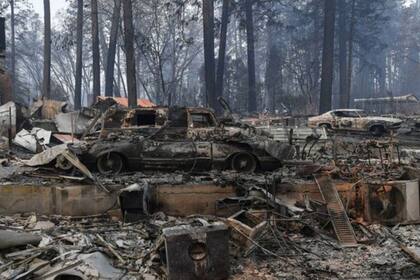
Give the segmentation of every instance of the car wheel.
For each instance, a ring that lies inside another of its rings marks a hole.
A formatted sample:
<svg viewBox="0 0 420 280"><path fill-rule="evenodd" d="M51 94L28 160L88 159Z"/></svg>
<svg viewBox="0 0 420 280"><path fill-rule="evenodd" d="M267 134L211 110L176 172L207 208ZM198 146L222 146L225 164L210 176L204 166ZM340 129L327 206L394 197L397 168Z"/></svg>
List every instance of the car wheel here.
<svg viewBox="0 0 420 280"><path fill-rule="evenodd" d="M115 174L115 175L121 173L124 167L124 163L123 159L119 154L113 153L109 153L99 157L97 161L97 167L99 172L104 175Z"/></svg>
<svg viewBox="0 0 420 280"><path fill-rule="evenodd" d="M370 132L372 136L379 137L383 135L385 131L384 127L379 125L375 125L377 126L374 126L370 128Z"/></svg>
<svg viewBox="0 0 420 280"><path fill-rule="evenodd" d="M63 155L59 155L56 160L56 167L64 171L69 171L74 167L72 163L66 159Z"/></svg>
<svg viewBox="0 0 420 280"><path fill-rule="evenodd" d="M232 169L238 172L245 172L250 173L255 172L255 171L257 167L257 162L253 155L252 155L248 153L237 153L239 154L234 155L231 161L231 169Z"/></svg>
<svg viewBox="0 0 420 280"><path fill-rule="evenodd" d="M331 125L329 124L321 124L319 127L322 129L323 128L328 131L332 129Z"/></svg>

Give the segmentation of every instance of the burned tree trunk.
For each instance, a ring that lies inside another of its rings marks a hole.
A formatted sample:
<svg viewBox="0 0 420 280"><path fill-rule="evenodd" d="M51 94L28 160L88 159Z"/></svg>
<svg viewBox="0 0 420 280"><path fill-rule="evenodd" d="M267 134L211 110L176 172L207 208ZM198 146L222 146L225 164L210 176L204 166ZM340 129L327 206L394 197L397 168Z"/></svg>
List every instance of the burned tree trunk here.
<svg viewBox="0 0 420 280"><path fill-rule="evenodd" d="M352 83L353 63L354 35L354 29L356 21L355 18L355 8L356 0L352 0L351 14L351 18L349 34L349 43L348 60L347 81L346 103L346 104L349 108L350 104L350 101L352 89Z"/></svg>
<svg viewBox="0 0 420 280"><path fill-rule="evenodd" d="M387 95L386 78L386 54L384 50L377 54L377 78L379 86L379 96L382 97Z"/></svg>
<svg viewBox="0 0 420 280"><path fill-rule="evenodd" d="M99 34L98 11L98 0L91 0L91 10L92 32L92 52L93 62L92 66L93 74L93 103L96 102L97 97L100 96L100 59L99 38Z"/></svg>
<svg viewBox="0 0 420 280"><path fill-rule="evenodd" d="M224 96L223 95L224 74L225 68L226 45L227 37L227 33L229 17L229 5L230 0L223 0L222 13L221 27L220 38L220 42L218 58L217 74L216 83L216 98ZM221 109L220 106L216 106L216 110L218 111Z"/></svg>
<svg viewBox="0 0 420 280"><path fill-rule="evenodd" d="M339 100L340 108L348 108L349 105L347 99L347 91L348 93L347 84L347 70L348 72L347 53L348 48L347 45L347 36L348 38L347 29L347 19L346 0L339 0L339 6L338 4L339 10L339 65L340 85L340 89Z"/></svg>
<svg viewBox="0 0 420 280"><path fill-rule="evenodd" d="M50 4L49 0L44 0L44 51L43 74L43 81L42 94L44 98L50 98L51 92L51 25L50 8Z"/></svg>
<svg viewBox="0 0 420 280"><path fill-rule="evenodd" d="M15 95L16 89L16 57L15 38L15 11L14 13L15 6L15 2L16 1L12 0L10 1L11 15L11 66L12 86L12 95Z"/></svg>
<svg viewBox="0 0 420 280"><path fill-rule="evenodd" d="M215 67L214 44L214 0L203 0L203 23L204 45L205 69L206 102L210 108L215 108L216 104L215 81Z"/></svg>
<svg viewBox="0 0 420 280"><path fill-rule="evenodd" d="M77 35L76 42L77 40L76 61L75 86L74 106L75 110L79 110L81 108L82 82L82 71L83 63L82 59L83 43L83 0L78 0L77 13Z"/></svg>
<svg viewBox="0 0 420 280"><path fill-rule="evenodd" d="M282 90L282 83L283 79L282 74L282 67L281 40L278 35L277 30L274 23L270 20L267 23L267 30L268 34L267 39L267 49L268 53L267 58L267 64L265 76L265 81L266 91L267 95L265 108L271 113L275 113L276 109L276 95L281 94Z"/></svg>
<svg viewBox="0 0 420 280"><path fill-rule="evenodd" d="M322 1L315 1L314 13L313 18L313 39L314 41L312 45L311 51L313 59L313 63L314 67L313 72L313 92L318 92L320 88L321 63L320 60L321 47L322 27L320 16L322 9ZM312 96L309 97L312 99Z"/></svg>
<svg viewBox="0 0 420 280"><path fill-rule="evenodd" d="M332 85L333 81L334 61L334 42L335 22L336 4L336 0L325 0L325 7L324 14L325 12L324 27L324 38L323 49L322 66L321 85L321 89L319 109L320 114L331 110L332 106Z"/></svg>
<svg viewBox="0 0 420 280"><path fill-rule="evenodd" d="M118 36L118 32L120 20L121 0L115 0L114 5L112 19L111 31L110 35L109 44L107 55L106 65L105 82L105 96L111 97L113 96L114 78L115 60L117 44Z"/></svg>
<svg viewBox="0 0 420 280"><path fill-rule="evenodd" d="M255 61L255 48L254 46L255 42L254 33L253 10L253 0L246 0L245 6L246 12L246 21L247 43L248 65L248 112L253 113L251 112L256 112L257 108L256 93L256 84Z"/></svg>
<svg viewBox="0 0 420 280"><path fill-rule="evenodd" d="M137 97L136 74L136 64L134 49L134 31L132 11L132 0L123 0L123 9L124 17L123 15L124 27L124 37L126 57L126 67L128 99L128 104L130 108L137 107Z"/></svg>

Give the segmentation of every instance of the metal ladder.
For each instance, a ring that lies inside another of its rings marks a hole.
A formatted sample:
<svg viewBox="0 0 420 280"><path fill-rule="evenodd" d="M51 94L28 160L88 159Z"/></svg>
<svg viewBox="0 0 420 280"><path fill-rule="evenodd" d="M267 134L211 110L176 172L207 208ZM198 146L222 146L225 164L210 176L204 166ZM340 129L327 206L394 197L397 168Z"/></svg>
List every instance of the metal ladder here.
<svg viewBox="0 0 420 280"><path fill-rule="evenodd" d="M331 176L320 175L316 175L315 179L318 186L323 199L326 204L327 209L331 219L332 224L338 240L341 246L346 247L352 247L357 246L357 242L354 230L347 215L346 211L340 198L337 190L330 177Z"/></svg>

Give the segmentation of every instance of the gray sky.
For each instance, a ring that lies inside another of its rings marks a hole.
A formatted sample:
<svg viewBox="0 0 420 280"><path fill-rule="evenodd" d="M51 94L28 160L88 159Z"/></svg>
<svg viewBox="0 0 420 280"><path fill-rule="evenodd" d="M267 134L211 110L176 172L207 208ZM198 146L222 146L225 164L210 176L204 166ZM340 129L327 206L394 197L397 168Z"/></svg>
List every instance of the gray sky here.
<svg viewBox="0 0 420 280"><path fill-rule="evenodd" d="M55 16L58 11L67 7L67 5L66 0L50 0L51 12L52 20L55 24L58 20ZM42 20L43 14L43 0L29 0L29 2L32 2L36 11L40 14ZM408 4L407 5L412 3L416 1L414 0L406 0L404 1Z"/></svg>
<svg viewBox="0 0 420 280"><path fill-rule="evenodd" d="M59 22L59 18L55 16L59 10L65 9L68 5L68 3L64 0L50 0L51 12L51 16L52 22L53 24L57 24ZM42 21L43 15L43 0L28 0L33 4L36 11L40 16ZM406 4L407 5L408 5L415 2L415 0L405 0Z"/></svg>
<svg viewBox="0 0 420 280"><path fill-rule="evenodd" d="M66 0L50 0L51 16L52 22L55 23L56 23L58 19L57 19L56 15L59 10L66 8L68 4L67 5ZM43 0L29 0L30 3L31 1L36 11L41 17L42 20L43 16Z"/></svg>

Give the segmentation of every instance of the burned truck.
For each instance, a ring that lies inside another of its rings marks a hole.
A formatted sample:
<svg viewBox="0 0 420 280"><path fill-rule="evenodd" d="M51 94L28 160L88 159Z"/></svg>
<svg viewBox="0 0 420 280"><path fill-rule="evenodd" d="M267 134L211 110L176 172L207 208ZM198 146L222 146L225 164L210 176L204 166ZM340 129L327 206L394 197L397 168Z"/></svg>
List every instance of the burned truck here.
<svg viewBox="0 0 420 280"><path fill-rule="evenodd" d="M260 170L274 170L280 168L283 160L293 158L294 150L290 144L274 141L268 133L251 126L235 122L231 119L218 120L213 111L205 108L155 107L157 108L138 108L130 110L112 109L108 111L103 121L99 139L90 143L85 143L71 149L79 155L83 163L103 174L117 174L126 171L159 170L175 170L194 171L216 169L230 169L239 172L252 172Z"/></svg>

